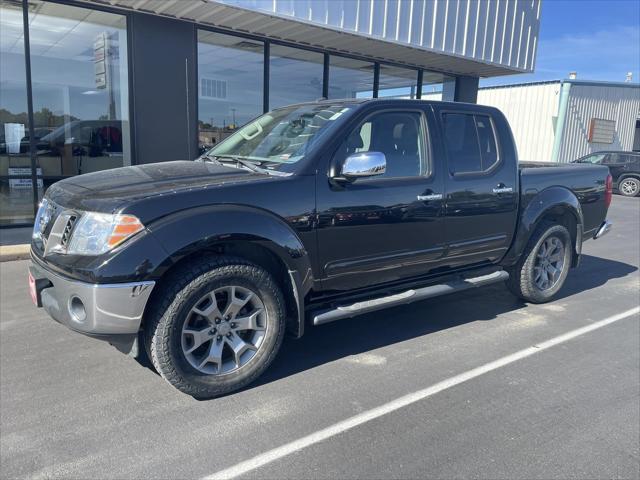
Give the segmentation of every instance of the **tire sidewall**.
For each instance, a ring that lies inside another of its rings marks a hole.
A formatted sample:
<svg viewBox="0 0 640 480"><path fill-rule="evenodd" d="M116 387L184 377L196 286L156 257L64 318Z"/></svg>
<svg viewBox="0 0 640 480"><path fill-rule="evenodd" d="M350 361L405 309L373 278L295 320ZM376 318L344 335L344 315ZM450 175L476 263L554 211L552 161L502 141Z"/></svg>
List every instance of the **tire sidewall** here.
<svg viewBox="0 0 640 480"><path fill-rule="evenodd" d="M569 272L572 252L572 244L570 234L564 226L560 225L555 225L545 230L539 237L531 251L523 267L526 268L526 275L529 280L529 284L527 289L533 301L542 303L548 301L557 294L564 284ZM563 243L564 251L564 259L563 268L560 277L556 283L552 288L545 290L540 290L535 283L535 274L534 269L536 261L537 255L543 243L550 237L556 237Z"/></svg>
<svg viewBox="0 0 640 480"><path fill-rule="evenodd" d="M166 335L154 335L155 346L166 355L174 370L173 374L179 377L180 381L186 383L194 396L204 396L219 395L240 388L258 377L271 362L281 345L284 329L284 314L281 294L268 274L257 267L244 265L230 266L208 272L195 279L182 289L163 316L162 322L168 331ZM189 316L190 311L203 296L212 291L228 285L235 285L249 289L260 297L266 311L266 333L260 348L249 362L235 371L221 375L208 375L192 367L182 351L181 339L183 326ZM244 270L252 273L248 275L239 273Z"/></svg>

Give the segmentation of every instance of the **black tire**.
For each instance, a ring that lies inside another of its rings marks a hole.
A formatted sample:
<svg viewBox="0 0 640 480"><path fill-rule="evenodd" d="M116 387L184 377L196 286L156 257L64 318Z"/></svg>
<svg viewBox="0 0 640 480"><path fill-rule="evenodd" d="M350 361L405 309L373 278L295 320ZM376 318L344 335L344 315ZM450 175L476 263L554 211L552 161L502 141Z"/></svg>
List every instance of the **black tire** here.
<svg viewBox="0 0 640 480"><path fill-rule="evenodd" d="M178 390L199 399L211 398L230 393L248 385L259 377L274 359L282 343L285 330L285 311L283 295L270 274L263 269L238 258L224 257L214 257L194 261L172 275L163 283L153 297L156 304L152 306L144 326L146 345L155 368L162 377ZM266 313L266 325L264 337L260 346L249 362L232 372L219 375L202 373L189 363L181 345L182 328L196 302L209 292L230 285L236 285L254 291L262 302Z"/></svg>
<svg viewBox="0 0 640 480"><path fill-rule="evenodd" d="M621 195L628 197L634 197L640 195L640 180L636 178L632 177L625 177L619 181L618 186L618 190Z"/></svg>
<svg viewBox="0 0 640 480"><path fill-rule="evenodd" d="M546 303L553 299L564 284L571 265L573 247L569 231L562 225L543 221L535 230L520 260L508 270L510 277L506 283L511 292L518 297L528 302L535 303ZM561 241L564 247L563 264L559 277L550 288L542 289L536 284L536 275L534 269L542 246L549 237L556 237Z"/></svg>

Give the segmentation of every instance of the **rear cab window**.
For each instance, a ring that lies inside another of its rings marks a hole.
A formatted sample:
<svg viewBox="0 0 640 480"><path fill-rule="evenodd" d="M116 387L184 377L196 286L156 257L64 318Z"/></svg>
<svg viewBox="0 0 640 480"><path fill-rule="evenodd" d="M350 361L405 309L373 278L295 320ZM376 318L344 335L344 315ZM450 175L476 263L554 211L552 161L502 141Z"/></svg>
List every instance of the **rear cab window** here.
<svg viewBox="0 0 640 480"><path fill-rule="evenodd" d="M473 113L454 113L446 112L441 115L444 134L444 144L448 160L450 174L484 174L493 169L500 161L495 128L489 115Z"/></svg>

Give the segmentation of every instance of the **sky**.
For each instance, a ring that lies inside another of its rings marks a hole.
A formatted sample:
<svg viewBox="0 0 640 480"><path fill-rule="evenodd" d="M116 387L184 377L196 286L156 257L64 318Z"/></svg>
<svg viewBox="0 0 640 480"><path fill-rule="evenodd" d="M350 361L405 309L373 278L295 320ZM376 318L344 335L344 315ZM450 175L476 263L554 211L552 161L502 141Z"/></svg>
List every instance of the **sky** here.
<svg viewBox="0 0 640 480"><path fill-rule="evenodd" d="M534 73L514 75L481 80L481 86L485 86L538 81L563 79L568 77L569 72L576 71L578 80L624 81L628 71L633 72L633 82L640 83L640 0L542 0L542 7L538 50Z"/></svg>

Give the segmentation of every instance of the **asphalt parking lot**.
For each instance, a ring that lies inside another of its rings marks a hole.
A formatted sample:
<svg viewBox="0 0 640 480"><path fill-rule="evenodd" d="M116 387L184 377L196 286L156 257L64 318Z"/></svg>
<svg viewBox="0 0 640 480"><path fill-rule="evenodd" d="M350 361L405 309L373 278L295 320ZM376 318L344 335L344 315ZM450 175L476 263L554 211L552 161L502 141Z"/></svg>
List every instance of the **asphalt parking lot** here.
<svg viewBox="0 0 640 480"><path fill-rule="evenodd" d="M156 374L103 343L69 332L31 305L27 289L27 261L1 263L0 368L0 478L201 478L258 458L259 467L235 471L252 478L640 478L640 316L636 313L444 389L347 429L338 429L320 440L261 455L332 426L496 360L634 308L640 304L640 200L616 196L609 214L615 229L601 240L586 242L581 267L572 271L558 301L540 306L521 304L502 284L380 312L313 329L301 340L287 340L277 360L257 385L235 394L209 401L197 401L174 390Z"/></svg>

